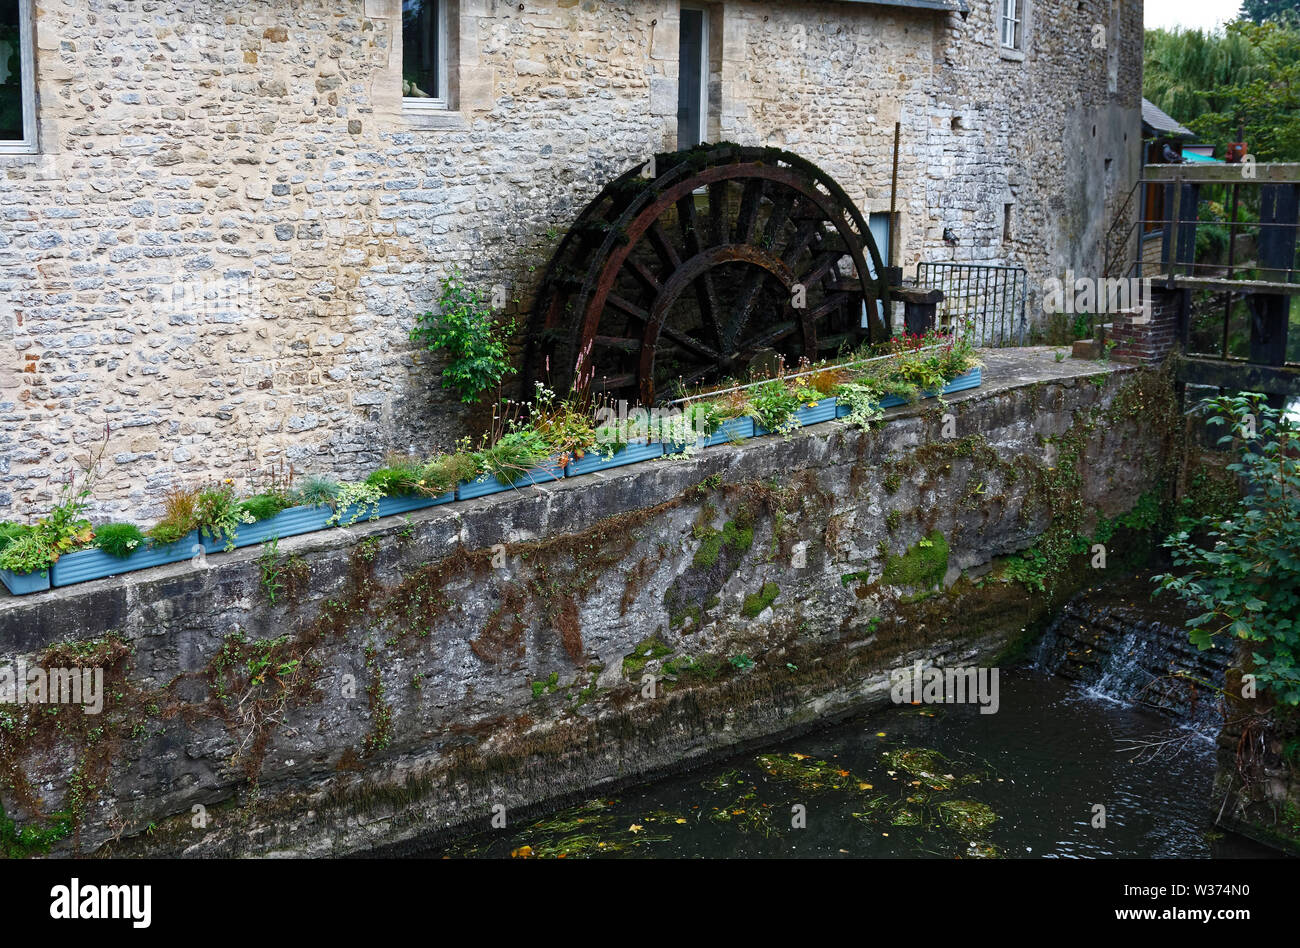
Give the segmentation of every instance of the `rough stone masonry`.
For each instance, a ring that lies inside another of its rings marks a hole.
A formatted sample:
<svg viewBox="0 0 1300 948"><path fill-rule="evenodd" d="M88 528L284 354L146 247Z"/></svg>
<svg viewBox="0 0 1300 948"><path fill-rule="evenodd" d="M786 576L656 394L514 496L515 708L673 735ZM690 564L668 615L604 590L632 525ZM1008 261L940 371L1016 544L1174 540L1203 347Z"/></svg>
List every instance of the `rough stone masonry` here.
<svg viewBox="0 0 1300 948"><path fill-rule="evenodd" d="M440 276L456 265L485 288L501 284L523 310L560 235L605 181L675 142L679 6L660 0L460 0L449 7L451 109L435 115L404 110L401 95L401 3L394 0L185 0L164 4L119 0L34 0L39 154L0 158L0 518L28 518L48 510L75 464L110 425L111 441L94 513L147 523L168 484L242 475L284 459L303 472L357 477L391 450L431 453L464 433L463 410L438 387L437 370L406 341L415 315L429 308ZM894 123L901 122L899 261L954 260L1024 265L1034 288L1050 274L1096 272L1108 208L1126 196L1138 158L1142 4L1109 0L1030 0L1023 55L1000 50L995 0L969 0L969 15L866 3L731 0L710 4L709 138L784 147L823 165L867 213L888 211Z"/></svg>
<svg viewBox="0 0 1300 948"><path fill-rule="evenodd" d="M486 498L287 540L273 553L251 549L21 598L0 599L0 665L105 668L105 708L94 717L75 707L0 708L0 803L20 828L42 833L75 819L54 851L175 854L344 853L416 841L438 832L486 826L496 804L512 812L610 788L889 699L889 671L921 658L949 665L994 664L1062 599L987 577L997 559L1072 529L1084 536L1160 487L1168 453L1154 409L1173 391L1157 372L1096 362L1056 363L1049 348L989 356L990 382L949 401L894 408L876 431L860 432L837 423Z"/></svg>

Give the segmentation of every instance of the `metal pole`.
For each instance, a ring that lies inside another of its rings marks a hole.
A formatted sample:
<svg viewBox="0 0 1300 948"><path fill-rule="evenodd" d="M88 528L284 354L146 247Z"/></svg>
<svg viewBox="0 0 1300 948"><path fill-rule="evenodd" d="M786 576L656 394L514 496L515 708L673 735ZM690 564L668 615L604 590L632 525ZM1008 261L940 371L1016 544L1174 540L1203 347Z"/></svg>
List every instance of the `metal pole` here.
<svg viewBox="0 0 1300 948"><path fill-rule="evenodd" d="M895 127L889 225L889 258L888 265L892 268L897 266L898 255L897 236L897 212L896 208L901 130L901 122L896 120Z"/></svg>

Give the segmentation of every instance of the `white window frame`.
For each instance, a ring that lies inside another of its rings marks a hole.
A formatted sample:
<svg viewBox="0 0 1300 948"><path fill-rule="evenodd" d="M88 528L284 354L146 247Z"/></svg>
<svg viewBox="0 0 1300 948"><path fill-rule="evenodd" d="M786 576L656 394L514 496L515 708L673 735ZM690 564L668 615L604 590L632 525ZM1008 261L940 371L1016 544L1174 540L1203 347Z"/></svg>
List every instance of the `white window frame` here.
<svg viewBox="0 0 1300 948"><path fill-rule="evenodd" d="M698 142L703 143L708 141L710 57L710 12L707 7L691 4L682 4L678 10L698 12L701 16L701 35L699 124L697 131Z"/></svg>
<svg viewBox="0 0 1300 948"><path fill-rule="evenodd" d="M1001 0L1001 10L999 21L1000 44L1003 49L1019 52L1023 52L1025 47L1025 40L1028 0ZM1011 33L1011 42L1007 42L1009 29Z"/></svg>
<svg viewBox="0 0 1300 948"><path fill-rule="evenodd" d="M447 0L437 0L438 61L436 67L437 79L440 96L432 98L410 97L402 96L402 111L413 113L444 112L450 108L450 98L448 92L448 54L447 39L448 35L447 10L448 4Z"/></svg>
<svg viewBox="0 0 1300 948"><path fill-rule="evenodd" d="M37 152L36 98L35 77L35 53L33 13L33 0L18 0L19 24L19 50L22 105L23 139L0 141L0 154L33 154Z"/></svg>

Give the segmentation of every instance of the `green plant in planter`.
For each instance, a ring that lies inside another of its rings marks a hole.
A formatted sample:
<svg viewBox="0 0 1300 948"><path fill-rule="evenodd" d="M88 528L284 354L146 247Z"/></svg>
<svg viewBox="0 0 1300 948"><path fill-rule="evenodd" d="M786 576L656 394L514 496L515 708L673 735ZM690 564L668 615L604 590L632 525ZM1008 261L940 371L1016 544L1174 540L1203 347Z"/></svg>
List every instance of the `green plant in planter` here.
<svg viewBox="0 0 1300 948"><path fill-rule="evenodd" d="M452 489L460 482L473 480L479 474L479 466L473 454L463 450L445 455L440 455L426 462L421 470L417 484L421 492L436 497Z"/></svg>
<svg viewBox="0 0 1300 948"><path fill-rule="evenodd" d="M350 526L356 523L364 517L373 520L378 519L378 505L385 495L381 487L365 482L349 482L341 484L334 501L335 511L326 522L329 525ZM351 508L355 508L344 521L343 514Z"/></svg>
<svg viewBox="0 0 1300 948"><path fill-rule="evenodd" d="M196 503L196 517L197 525L203 535L213 540L222 540L226 551L235 549L234 537L239 524L255 522L253 516L243 508L230 481L225 481L203 489L198 493Z"/></svg>
<svg viewBox="0 0 1300 948"><path fill-rule="evenodd" d="M294 506L294 499L286 494L279 492L265 492L253 496L241 501L239 505L240 511L251 517L253 522L266 520L275 516L284 510Z"/></svg>
<svg viewBox="0 0 1300 948"><path fill-rule="evenodd" d="M552 455L552 448L540 434L528 428L518 428L505 434L491 446L478 452L476 456L480 472L495 476L505 483L513 484L527 472L547 460Z"/></svg>
<svg viewBox="0 0 1300 948"><path fill-rule="evenodd" d="M467 286L458 271L443 279L437 314L428 312L419 317L410 332L410 338L425 345L429 351L445 351L448 360L442 374L442 387L455 391L464 403L471 404L513 371L509 358L508 341L517 328L513 318L498 326L491 309L478 291Z"/></svg>
<svg viewBox="0 0 1300 948"><path fill-rule="evenodd" d="M0 553L0 568L19 574L28 574L46 570L58 557L44 536L34 531L11 540Z"/></svg>
<svg viewBox="0 0 1300 948"><path fill-rule="evenodd" d="M163 499L164 514L155 525L146 531L146 535L154 545L162 546L176 542L184 538L198 527L198 506L199 490L192 488L172 487Z"/></svg>
<svg viewBox="0 0 1300 948"><path fill-rule="evenodd" d="M297 499L301 504L320 507L332 505L338 496L341 484L328 478L314 477L308 479L297 492Z"/></svg>
<svg viewBox="0 0 1300 948"><path fill-rule="evenodd" d="M383 496L408 496L421 493L420 482L423 472L423 466L420 462L408 459L394 459L368 476L365 483L382 491Z"/></svg>
<svg viewBox="0 0 1300 948"><path fill-rule="evenodd" d="M806 403L797 393L789 389L781 379L773 379L751 390L748 404L750 412L764 429L778 433L787 433L799 427L793 414Z"/></svg>
<svg viewBox="0 0 1300 948"><path fill-rule="evenodd" d="M94 544L106 553L116 557L127 557L146 542L146 537L135 524L120 523L104 524L95 529Z"/></svg>
<svg viewBox="0 0 1300 948"><path fill-rule="evenodd" d="M14 540L31 533L32 529L30 525L6 521L0 523L0 552Z"/></svg>
<svg viewBox="0 0 1300 948"><path fill-rule="evenodd" d="M837 386L834 391L835 397L849 408L849 413L845 419L847 424L866 430L884 415L880 405L882 394L877 384L866 383L847 382Z"/></svg>

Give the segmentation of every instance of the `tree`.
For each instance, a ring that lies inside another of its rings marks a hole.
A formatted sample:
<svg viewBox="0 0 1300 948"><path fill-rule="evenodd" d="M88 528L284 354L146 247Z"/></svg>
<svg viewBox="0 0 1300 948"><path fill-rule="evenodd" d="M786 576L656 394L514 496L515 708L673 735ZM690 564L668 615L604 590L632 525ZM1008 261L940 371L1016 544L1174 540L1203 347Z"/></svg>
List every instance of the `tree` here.
<svg viewBox="0 0 1300 948"><path fill-rule="evenodd" d="M1238 18L1244 20L1250 20L1257 24L1270 20L1275 20L1291 15L1300 15L1300 0L1243 0Z"/></svg>
<svg viewBox="0 0 1300 948"><path fill-rule="evenodd" d="M1228 24L1223 32L1151 30L1146 33L1144 56L1144 96L1189 127L1202 140L1221 146L1237 139L1243 128L1250 153L1259 161L1300 161L1300 22L1285 18L1258 25L1245 19Z"/></svg>

